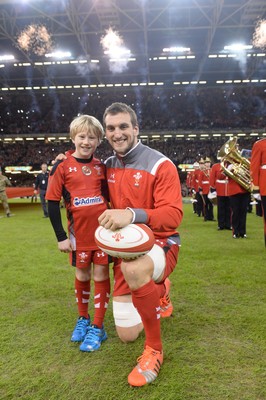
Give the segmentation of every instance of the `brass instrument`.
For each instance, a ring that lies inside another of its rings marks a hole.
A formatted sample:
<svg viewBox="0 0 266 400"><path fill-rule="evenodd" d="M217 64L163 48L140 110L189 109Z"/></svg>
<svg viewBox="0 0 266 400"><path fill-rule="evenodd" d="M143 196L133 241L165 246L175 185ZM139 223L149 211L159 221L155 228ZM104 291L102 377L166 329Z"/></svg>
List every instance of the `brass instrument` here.
<svg viewBox="0 0 266 400"><path fill-rule="evenodd" d="M241 156L237 143L238 137L232 137L222 146L218 152L217 157L220 161L221 166L225 174L234 180L247 191L251 192L250 162L247 158Z"/></svg>

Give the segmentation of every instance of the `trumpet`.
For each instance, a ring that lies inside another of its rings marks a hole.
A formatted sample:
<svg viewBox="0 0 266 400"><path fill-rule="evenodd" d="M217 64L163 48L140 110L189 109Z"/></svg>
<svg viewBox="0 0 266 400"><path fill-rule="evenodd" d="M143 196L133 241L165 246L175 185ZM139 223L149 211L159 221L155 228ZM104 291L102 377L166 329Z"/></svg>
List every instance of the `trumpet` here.
<svg viewBox="0 0 266 400"><path fill-rule="evenodd" d="M241 156L237 143L238 137L232 137L222 146L218 152L217 156L220 160L221 167L226 175L234 180L247 191L251 192L250 162L246 157Z"/></svg>

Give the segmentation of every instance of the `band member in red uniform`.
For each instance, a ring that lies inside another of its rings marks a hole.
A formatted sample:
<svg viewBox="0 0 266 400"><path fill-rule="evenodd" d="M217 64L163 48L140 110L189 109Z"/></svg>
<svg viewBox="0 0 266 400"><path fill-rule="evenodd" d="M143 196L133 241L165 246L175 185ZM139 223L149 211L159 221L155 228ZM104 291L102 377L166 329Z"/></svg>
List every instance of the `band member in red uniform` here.
<svg viewBox="0 0 266 400"><path fill-rule="evenodd" d="M186 180L186 184L188 191L189 192L190 192L191 186L192 171L188 171L187 173Z"/></svg>
<svg viewBox="0 0 266 400"><path fill-rule="evenodd" d="M49 216L57 238L59 251L70 254L70 264L75 267L75 295L77 303L79 316L71 338L72 342L82 342L79 347L81 351L91 352L99 349L103 341L107 339L107 335L103 326L103 322L110 296L109 261L107 255L97 247L94 238L94 233L98 225L98 218L107 207L108 192L104 164L93 156L94 153L104 134L103 127L97 119L88 115L82 115L75 118L70 125L70 136L75 146L75 151L66 160L57 162L54 166L50 175L46 197L48 201ZM91 279L91 266L93 262L94 294L94 318L90 319L88 312L88 304L90 299ZM63 227L60 210L60 202L62 196L64 198L68 222L68 237Z"/></svg>
<svg viewBox="0 0 266 400"><path fill-rule="evenodd" d="M263 213L264 223L264 228L265 248L266 246L266 140L265 138L255 142L252 148L251 160L251 164L250 168L251 172L251 176L253 181L254 189L253 188L254 197L256 198L258 191L260 195Z"/></svg>
<svg viewBox="0 0 266 400"><path fill-rule="evenodd" d="M194 162L193 166L194 170L192 171L188 171L186 180L186 184L189 190L190 196L191 194L191 198L193 209L193 213L196 214L197 214L197 204L196 195L196 191L194 188L194 176L195 170L198 170L199 168L199 164L198 162Z"/></svg>
<svg viewBox="0 0 266 400"><path fill-rule="evenodd" d="M220 163L216 163L211 167L210 176L210 184L211 190L215 190L217 194L217 210L218 230L228 229L229 231L231 228L231 216L230 203L228 193L228 178L221 167Z"/></svg>
<svg viewBox="0 0 266 400"><path fill-rule="evenodd" d="M163 361L163 350L160 323L160 299L167 288L167 278L176 266L179 246L179 235L176 231L182 220L182 199L180 183L176 167L169 159L159 152L144 145L138 140L139 128L136 115L132 108L123 103L113 103L104 113L103 121L107 139L114 150L115 155L106 160L107 176L112 209L105 211L99 218L99 223L106 228L114 230L132 223L146 223L153 231L157 242L149 253L134 260L128 261L118 260L115 267L114 306L114 315L119 336L126 339L131 336L132 340L138 336L141 320L144 328L145 336L144 351L138 359L137 364L128 376L128 383L132 386L142 386L156 379ZM141 318L140 322L134 311L133 304Z"/></svg>
<svg viewBox="0 0 266 400"><path fill-rule="evenodd" d="M248 203L250 198L250 192L244 188L235 180L228 176L228 192L230 204L231 212L232 233L234 239L243 238L247 238L246 231L246 223ZM227 162L226 168L232 172L234 171L234 165Z"/></svg>
<svg viewBox="0 0 266 400"><path fill-rule="evenodd" d="M204 160L201 158L199 161L199 169L196 165L193 175L192 184L192 190L196 191L195 192L196 206L196 212L199 218L202 214L203 216L203 198L201 194L199 192L199 182L201 171L204 167Z"/></svg>
<svg viewBox="0 0 266 400"><path fill-rule="evenodd" d="M204 167L201 171L199 175L199 192L202 197L203 195L203 209L204 221L212 221L214 220L213 209L213 205L208 196L210 188L210 170L211 160L207 156L204 162Z"/></svg>

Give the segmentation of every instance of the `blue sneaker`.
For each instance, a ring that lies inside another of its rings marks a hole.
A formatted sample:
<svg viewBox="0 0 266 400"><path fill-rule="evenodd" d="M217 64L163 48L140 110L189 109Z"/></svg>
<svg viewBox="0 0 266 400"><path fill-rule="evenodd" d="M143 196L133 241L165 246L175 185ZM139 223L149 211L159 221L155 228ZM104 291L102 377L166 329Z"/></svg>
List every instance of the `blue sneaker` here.
<svg viewBox="0 0 266 400"><path fill-rule="evenodd" d="M78 318L76 325L71 337L71 341L74 342L82 342L84 339L86 335L90 325L90 321L89 317L88 319L82 316Z"/></svg>
<svg viewBox="0 0 266 400"><path fill-rule="evenodd" d="M107 335L104 329L104 327L101 329L93 325L92 324L89 328L84 340L80 346L80 350L83 351L87 352L91 352L95 351L99 349L101 345L101 343L107 339Z"/></svg>

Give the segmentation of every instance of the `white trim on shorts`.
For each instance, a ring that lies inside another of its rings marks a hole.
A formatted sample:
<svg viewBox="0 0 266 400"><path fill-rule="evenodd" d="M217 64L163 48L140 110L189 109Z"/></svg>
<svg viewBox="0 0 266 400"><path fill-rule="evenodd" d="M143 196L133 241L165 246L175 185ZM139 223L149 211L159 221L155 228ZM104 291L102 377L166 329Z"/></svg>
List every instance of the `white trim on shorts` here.
<svg viewBox="0 0 266 400"><path fill-rule="evenodd" d="M135 326L142 322L141 318L137 310L134 306L132 302L121 302L113 301L113 314L115 322L115 325L119 327L123 327L127 328Z"/></svg>
<svg viewBox="0 0 266 400"><path fill-rule="evenodd" d="M150 251L146 254L152 259L154 265L154 269L152 279L156 282L157 282L159 278L164 271L166 266L166 259L164 251L161 247L156 244L154 244L154 245Z"/></svg>

